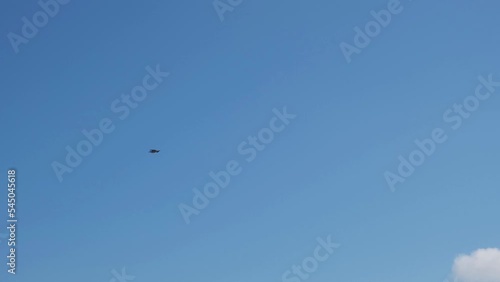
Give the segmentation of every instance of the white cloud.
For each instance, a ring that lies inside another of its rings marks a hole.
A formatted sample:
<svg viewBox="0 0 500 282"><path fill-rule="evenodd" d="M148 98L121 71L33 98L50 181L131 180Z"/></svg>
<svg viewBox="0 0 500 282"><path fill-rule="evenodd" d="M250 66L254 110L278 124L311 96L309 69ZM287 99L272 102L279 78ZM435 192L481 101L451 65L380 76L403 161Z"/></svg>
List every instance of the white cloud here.
<svg viewBox="0 0 500 282"><path fill-rule="evenodd" d="M454 260L453 271L454 281L459 282L500 282L500 249L492 248L487 249L479 249L469 255L460 255Z"/></svg>

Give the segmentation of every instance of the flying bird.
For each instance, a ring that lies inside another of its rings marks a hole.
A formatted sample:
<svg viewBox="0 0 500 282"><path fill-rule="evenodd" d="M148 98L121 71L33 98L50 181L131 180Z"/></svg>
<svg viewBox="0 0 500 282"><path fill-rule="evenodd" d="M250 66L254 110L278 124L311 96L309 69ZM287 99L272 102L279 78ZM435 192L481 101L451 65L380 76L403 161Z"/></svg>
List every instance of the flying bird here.
<svg viewBox="0 0 500 282"><path fill-rule="evenodd" d="M159 153L160 151L161 150L152 149L148 152L154 154L156 153Z"/></svg>

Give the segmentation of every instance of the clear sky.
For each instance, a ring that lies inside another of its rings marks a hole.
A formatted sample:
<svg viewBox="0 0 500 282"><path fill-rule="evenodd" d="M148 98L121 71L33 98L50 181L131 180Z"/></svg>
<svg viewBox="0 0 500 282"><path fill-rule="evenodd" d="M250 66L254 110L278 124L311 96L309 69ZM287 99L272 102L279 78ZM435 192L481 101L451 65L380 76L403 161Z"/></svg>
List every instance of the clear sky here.
<svg viewBox="0 0 500 282"><path fill-rule="evenodd" d="M478 105L455 131L459 114L445 112L475 93L481 75L500 82L500 41L498 33L500 3L496 1L400 1L399 10L370 42L347 60L340 47L342 41L355 47L355 26L363 29L373 18L369 11L387 9L389 0L245 1L219 16L211 1L71 1L63 6L30 38L12 48L10 32L22 37L23 17L33 22L33 15L42 9L36 1L5 1L0 10L2 85L0 159L3 188L0 197L0 217L7 219L7 169L17 169L17 264L15 277L7 273L7 241L0 237L2 281L119 281L113 273L123 268L138 281L297 282L305 280L290 272L316 251L318 237L341 244L308 275L311 282L356 281L412 282L443 281L450 274L455 256L480 249L500 247L499 201L500 88ZM241 171L187 224L178 207L182 203L193 207L194 188L201 190L211 179L208 173L224 170L231 159L237 162ZM398 182L392 192L384 175L388 171L397 174L400 155L407 159L417 147L413 141L429 138L438 127L447 137L403 183ZM81 131L96 129L103 120L113 127L72 172L64 173L60 182L51 164L66 165L66 145L74 149L85 137ZM251 161L237 150L240 144L269 126L271 120L282 129ZM144 82L156 85L126 116L115 107L127 105L119 99ZM145 79L148 66L171 74L167 77ZM285 124L272 111L284 111L296 116ZM162 150L156 155L147 152L153 148Z"/></svg>

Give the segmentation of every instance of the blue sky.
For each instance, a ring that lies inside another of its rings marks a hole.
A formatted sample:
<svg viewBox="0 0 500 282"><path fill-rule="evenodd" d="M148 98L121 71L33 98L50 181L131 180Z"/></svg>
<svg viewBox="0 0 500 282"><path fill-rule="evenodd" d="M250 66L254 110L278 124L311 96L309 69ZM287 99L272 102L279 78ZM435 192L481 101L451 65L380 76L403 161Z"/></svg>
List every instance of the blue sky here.
<svg viewBox="0 0 500 282"><path fill-rule="evenodd" d="M244 1L221 19L210 1L140 1L69 1L16 53L7 36L10 32L22 34L22 16L30 19L41 9L37 1L3 3L0 20L3 99L0 114L3 125L0 162L7 187L7 169L17 169L18 261L16 276L8 275L5 263L0 273L11 281L112 281L112 270L124 268L137 281L283 281L282 274L312 254L318 244L315 238L331 236L340 246L310 274L308 281L366 281L405 282L443 281L450 273L455 257L481 248L500 248L498 169L499 150L500 90L485 99L457 131L442 119L445 111L474 93L480 75L500 80L500 40L497 33L499 3L492 1L401 1L402 10L348 63L339 46L342 41L353 45L356 26L363 28L372 18L369 11L387 9L387 1ZM223 170L229 160L237 160L243 170L187 225L179 210L179 203L192 204L193 188L201 189L210 180L209 172ZM448 138L392 193L383 175L387 171L397 172L399 154L407 157L416 147L413 141L429 138L433 129L442 127ZM115 127L60 183L51 165L55 161L64 163L67 145L74 148L85 138L80 131L96 129L103 118L109 118ZM113 101L143 82L147 66L171 73L122 121L111 108ZM297 116L249 163L238 151L238 145L268 126L275 109L284 109ZM6 204L1 218L7 218L7 192L0 194L0 201ZM5 240L0 237L3 262L8 252ZM153 147L162 150L157 156L146 153Z"/></svg>

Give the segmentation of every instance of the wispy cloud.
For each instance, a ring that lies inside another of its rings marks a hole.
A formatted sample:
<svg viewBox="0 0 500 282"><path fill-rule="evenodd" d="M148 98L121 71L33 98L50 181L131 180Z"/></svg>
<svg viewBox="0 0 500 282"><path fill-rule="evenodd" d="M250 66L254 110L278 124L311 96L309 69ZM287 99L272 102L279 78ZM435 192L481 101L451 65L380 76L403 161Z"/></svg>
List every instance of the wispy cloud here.
<svg viewBox="0 0 500 282"><path fill-rule="evenodd" d="M454 260L453 271L454 281L459 282L500 282L500 249L492 248L486 249L479 249L469 255L460 255Z"/></svg>

